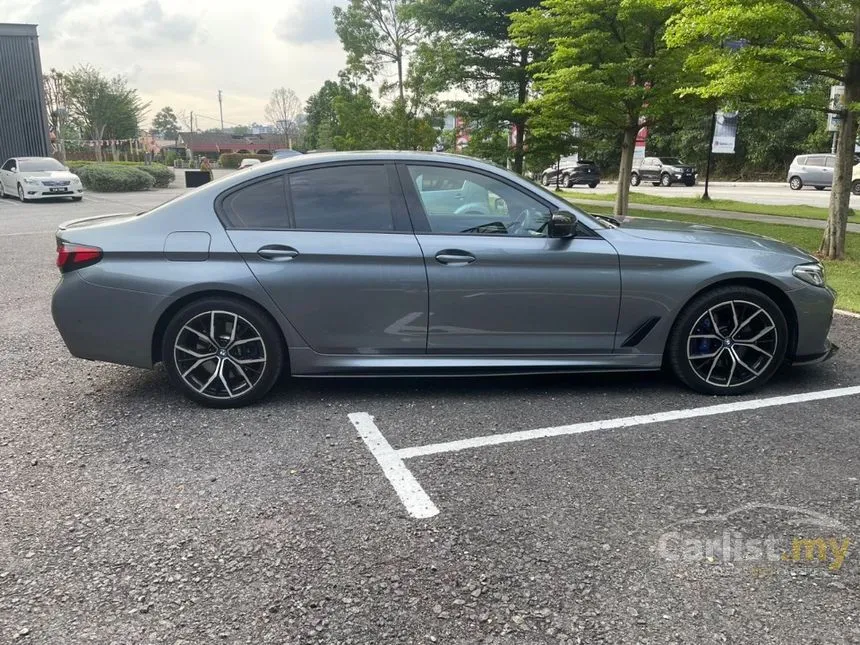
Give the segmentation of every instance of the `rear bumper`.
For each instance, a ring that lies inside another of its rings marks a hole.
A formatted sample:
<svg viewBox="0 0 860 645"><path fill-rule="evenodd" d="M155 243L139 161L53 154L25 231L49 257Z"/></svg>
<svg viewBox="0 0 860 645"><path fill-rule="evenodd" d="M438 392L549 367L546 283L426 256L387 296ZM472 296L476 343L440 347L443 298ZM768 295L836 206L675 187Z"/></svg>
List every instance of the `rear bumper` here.
<svg viewBox="0 0 860 645"><path fill-rule="evenodd" d="M79 358L103 361L144 368L152 367L152 343L154 324L164 300L163 296L134 291L104 287L87 282L83 277L84 269L64 274L54 291L51 308L53 320L64 342L72 355Z"/></svg>

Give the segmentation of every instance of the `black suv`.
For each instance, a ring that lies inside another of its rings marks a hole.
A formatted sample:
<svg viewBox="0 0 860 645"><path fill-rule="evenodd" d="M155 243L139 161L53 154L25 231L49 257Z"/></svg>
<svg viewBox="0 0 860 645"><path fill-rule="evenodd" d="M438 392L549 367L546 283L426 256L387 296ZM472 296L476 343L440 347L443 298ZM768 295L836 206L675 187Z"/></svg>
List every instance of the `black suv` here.
<svg viewBox="0 0 860 645"><path fill-rule="evenodd" d="M575 156L561 158L559 165L545 169L541 174L541 183L546 186L554 185L558 176L558 185L569 188L577 184L584 184L594 189L599 183L601 178L599 167L593 162L579 159Z"/></svg>
<svg viewBox="0 0 860 645"><path fill-rule="evenodd" d="M631 185L638 186L641 182L648 181L652 182L655 186L660 185L668 187L677 181L682 182L687 186L692 186L696 183L697 171L694 166L686 164L677 158L665 157L645 157L633 170L631 176Z"/></svg>

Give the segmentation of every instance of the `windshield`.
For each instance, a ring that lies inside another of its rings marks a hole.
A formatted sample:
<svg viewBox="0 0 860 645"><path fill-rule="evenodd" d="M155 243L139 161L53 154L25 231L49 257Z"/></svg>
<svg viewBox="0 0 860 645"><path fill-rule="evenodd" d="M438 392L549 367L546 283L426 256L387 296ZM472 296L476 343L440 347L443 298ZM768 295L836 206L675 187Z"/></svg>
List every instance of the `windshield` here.
<svg viewBox="0 0 860 645"><path fill-rule="evenodd" d="M680 165L686 165L678 158L661 158L661 162L665 165L677 166Z"/></svg>
<svg viewBox="0 0 860 645"><path fill-rule="evenodd" d="M54 159L48 158L42 159L21 159L18 163L19 172L34 172L57 171L62 171L66 169L61 163Z"/></svg>

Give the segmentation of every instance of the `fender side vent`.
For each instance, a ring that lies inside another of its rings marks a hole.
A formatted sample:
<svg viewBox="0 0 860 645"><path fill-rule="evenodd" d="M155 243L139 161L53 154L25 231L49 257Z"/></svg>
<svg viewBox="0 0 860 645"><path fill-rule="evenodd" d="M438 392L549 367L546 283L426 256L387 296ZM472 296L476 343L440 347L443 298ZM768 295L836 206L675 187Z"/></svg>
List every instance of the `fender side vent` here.
<svg viewBox="0 0 860 645"><path fill-rule="evenodd" d="M641 325L622 343L622 347L634 347L644 340L645 338L653 329L660 320L660 317L650 317Z"/></svg>

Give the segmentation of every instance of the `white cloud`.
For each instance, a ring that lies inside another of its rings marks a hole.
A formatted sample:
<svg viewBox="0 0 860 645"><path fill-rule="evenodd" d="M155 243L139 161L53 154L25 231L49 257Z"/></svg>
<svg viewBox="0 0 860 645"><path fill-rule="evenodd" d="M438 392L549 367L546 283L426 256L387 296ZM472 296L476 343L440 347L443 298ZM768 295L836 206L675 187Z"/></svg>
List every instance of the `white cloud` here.
<svg viewBox="0 0 860 645"><path fill-rule="evenodd" d="M4 7L4 21L38 23L43 68L67 70L79 64L91 64L109 75L125 74L147 102L151 102L150 118L164 105L201 114L200 127L216 127L218 114L217 90L223 90L225 123L264 122L264 107L273 88L284 86L292 88L304 101L328 79L335 79L345 59L331 19L331 5L344 0L257 0L247 3L222 0L186 0L181 3L165 0L19 0L8 14Z"/></svg>

